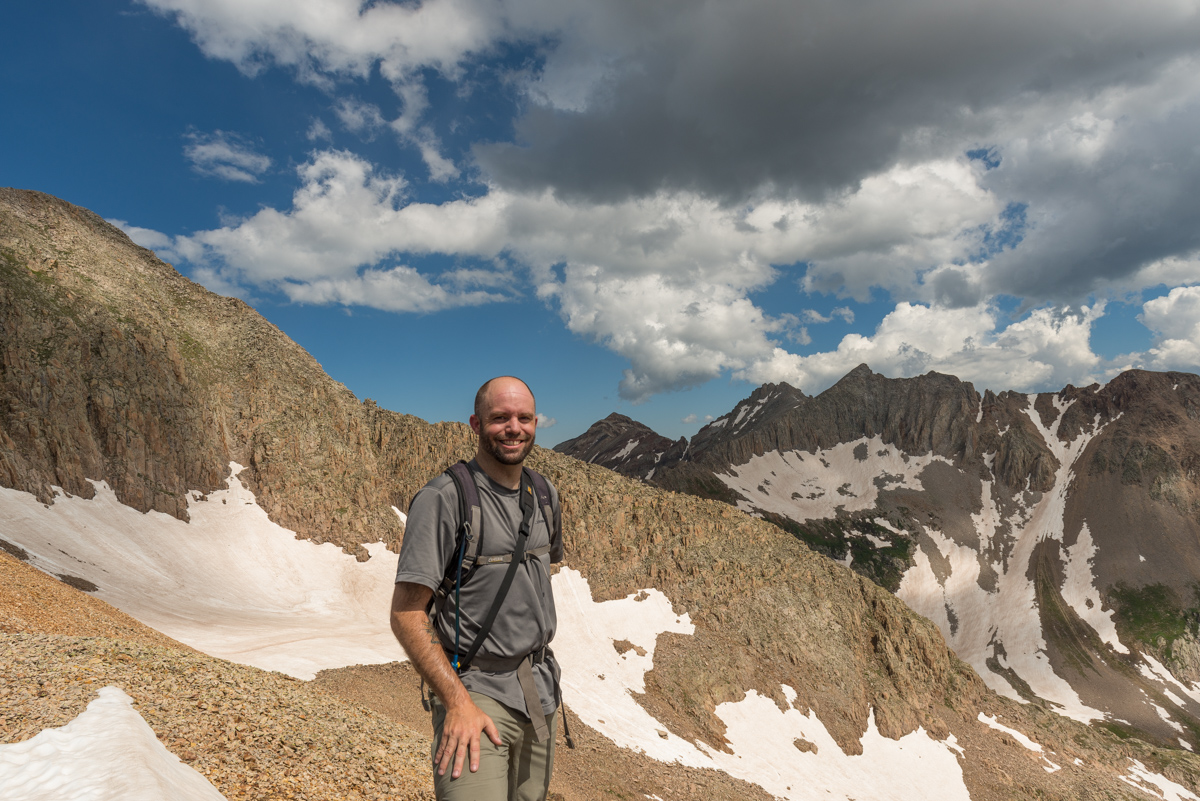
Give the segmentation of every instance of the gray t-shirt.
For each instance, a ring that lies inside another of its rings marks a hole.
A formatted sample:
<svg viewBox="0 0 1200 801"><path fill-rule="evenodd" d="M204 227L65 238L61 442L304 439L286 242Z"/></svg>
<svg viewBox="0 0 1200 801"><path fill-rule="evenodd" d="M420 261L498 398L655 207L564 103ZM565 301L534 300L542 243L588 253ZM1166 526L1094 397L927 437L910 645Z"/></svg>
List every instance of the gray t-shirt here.
<svg viewBox="0 0 1200 801"><path fill-rule="evenodd" d="M561 539L550 554L528 559L518 567L512 584L478 655L493 658L520 658L551 642L556 630L556 616L549 574L549 564L563 560ZM414 498L408 515L398 563L396 582L416 583L436 590L453 558L457 558L456 537L459 514L459 496L451 478L444 473L427 484ZM472 460L469 465L479 491L483 537L481 555L501 555L514 552L522 516L518 492L497 484ZM508 564L480 565L461 589L461 648L463 655L470 649L508 568ZM527 714L526 705L515 671L495 673L475 669L460 676L465 687ZM532 667L544 714L551 715L556 709L558 667L551 659ZM456 639L452 596L434 622L444 642L452 647ZM550 543L551 529L538 506L526 550L531 550ZM553 508L558 508L557 491L550 486Z"/></svg>

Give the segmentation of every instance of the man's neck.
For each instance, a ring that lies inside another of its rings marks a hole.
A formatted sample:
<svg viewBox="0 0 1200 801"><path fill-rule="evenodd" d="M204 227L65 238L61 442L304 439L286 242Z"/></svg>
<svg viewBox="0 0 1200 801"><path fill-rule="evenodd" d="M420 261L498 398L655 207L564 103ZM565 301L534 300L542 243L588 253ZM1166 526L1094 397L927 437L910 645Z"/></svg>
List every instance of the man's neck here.
<svg viewBox="0 0 1200 801"><path fill-rule="evenodd" d="M481 449L476 454L475 461L484 472L496 482L502 486L515 490L519 490L523 464L510 465L499 462L489 453Z"/></svg>

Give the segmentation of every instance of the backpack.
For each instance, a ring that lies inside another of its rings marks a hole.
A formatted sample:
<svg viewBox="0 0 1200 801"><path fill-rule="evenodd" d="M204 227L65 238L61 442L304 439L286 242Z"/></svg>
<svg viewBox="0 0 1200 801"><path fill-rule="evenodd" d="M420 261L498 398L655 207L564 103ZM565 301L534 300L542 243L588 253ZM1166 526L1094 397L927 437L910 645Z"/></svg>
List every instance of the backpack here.
<svg viewBox="0 0 1200 801"><path fill-rule="evenodd" d="M446 567L442 581L435 591L430 614L440 613L452 591L458 591L481 565L512 563L514 554L479 556L483 541L481 511L478 488L465 461L459 461L445 471L455 485L459 500L459 523L454 553L460 555L457 562L452 558ZM553 505L548 482L541 474L529 468L523 468L523 479L527 476L550 532L550 544L524 552L518 560L537 557L551 552L555 544L561 542L561 512ZM509 587L506 582L498 596L498 603L502 601ZM477 643L487 636L489 624L480 631ZM471 660L463 659L464 666Z"/></svg>
<svg viewBox="0 0 1200 801"><path fill-rule="evenodd" d="M526 703L540 743L548 732L533 683L531 664L544 660L549 649L547 645L511 666L500 660L476 660L475 655L486 638L504 600L520 563L550 553L562 539L560 509L553 503L548 482L541 474L529 468L523 468L520 486L520 500L523 516L515 551L502 555L480 556L484 535L478 487L466 462L460 461L445 470L455 485L459 499L459 514L455 550L445 569L443 578L430 601L427 611L431 621L442 612L452 593L454 597L455 619L455 642L451 666L459 675L472 669L501 670L516 669L526 698ZM475 639L465 656L461 657L459 595L462 587L480 566L507 563L506 574ZM531 529L535 505L540 507L550 533L550 543L527 551L524 547ZM563 708L564 735L569 748L575 748ZM427 712L430 708L422 682L422 702Z"/></svg>

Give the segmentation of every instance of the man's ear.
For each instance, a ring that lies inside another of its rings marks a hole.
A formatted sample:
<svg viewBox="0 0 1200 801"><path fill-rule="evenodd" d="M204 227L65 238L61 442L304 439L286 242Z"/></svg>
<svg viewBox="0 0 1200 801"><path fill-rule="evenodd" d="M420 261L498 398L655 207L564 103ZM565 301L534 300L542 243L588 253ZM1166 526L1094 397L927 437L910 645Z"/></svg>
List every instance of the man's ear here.
<svg viewBox="0 0 1200 801"><path fill-rule="evenodd" d="M476 435L480 435L481 431L481 424L480 420L476 415L472 414L469 419L469 423L472 430Z"/></svg>

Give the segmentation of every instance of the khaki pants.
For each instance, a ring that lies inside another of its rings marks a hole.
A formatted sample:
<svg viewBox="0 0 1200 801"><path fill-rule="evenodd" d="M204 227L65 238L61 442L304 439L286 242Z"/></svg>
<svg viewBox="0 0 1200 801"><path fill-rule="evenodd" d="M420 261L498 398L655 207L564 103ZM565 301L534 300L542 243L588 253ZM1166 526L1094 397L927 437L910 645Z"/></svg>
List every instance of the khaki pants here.
<svg viewBox="0 0 1200 801"><path fill-rule="evenodd" d="M554 760L557 715L547 715L550 733L546 742L537 744L532 724L526 715L510 708L491 698L471 691L470 697L494 722L504 745L496 747L486 734L481 734L481 750L478 771L472 774L466 761L460 778L451 779L452 766L440 777L434 766L434 783L436 798L440 801L543 801L546 797ZM435 697L431 700L434 732L431 756L435 754L441 738L446 712L439 699Z"/></svg>

